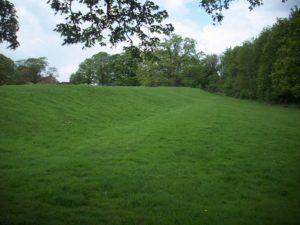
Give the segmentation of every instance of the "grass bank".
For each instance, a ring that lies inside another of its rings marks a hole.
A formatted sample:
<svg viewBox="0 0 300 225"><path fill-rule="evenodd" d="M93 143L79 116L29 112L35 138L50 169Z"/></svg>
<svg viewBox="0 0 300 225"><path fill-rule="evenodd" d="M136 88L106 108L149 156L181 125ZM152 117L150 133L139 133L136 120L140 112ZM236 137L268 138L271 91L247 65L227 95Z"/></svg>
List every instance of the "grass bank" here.
<svg viewBox="0 0 300 225"><path fill-rule="evenodd" d="M241 100L210 94L197 89L185 88L104 87L84 86L49 86L30 85L26 86L0 86L0 224L43 224L48 225L53 224L135 224L172 225L176 224L231 225L237 224L250 225L297 225L300 219L300 110Z"/></svg>

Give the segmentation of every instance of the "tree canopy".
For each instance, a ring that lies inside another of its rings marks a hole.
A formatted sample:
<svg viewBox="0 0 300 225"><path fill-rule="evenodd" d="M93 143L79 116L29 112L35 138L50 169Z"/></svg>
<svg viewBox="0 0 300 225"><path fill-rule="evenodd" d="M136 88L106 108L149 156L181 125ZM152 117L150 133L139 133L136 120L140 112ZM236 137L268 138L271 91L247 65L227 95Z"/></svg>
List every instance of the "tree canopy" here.
<svg viewBox="0 0 300 225"><path fill-rule="evenodd" d="M272 102L287 103L300 103L300 61L299 48L300 44L299 39L300 12L298 8L292 10L289 18L283 19L278 19L276 23L271 27L265 28L258 37L249 41L245 41L242 45L227 49L222 55L207 55L202 52L196 52L195 40L174 34L164 40L153 51L153 58L147 59L139 60L129 51L110 56L106 53L102 52L95 55L81 64L77 72L71 77L71 81L75 83L90 83L102 85L133 85L156 86L182 86L197 87L214 92L220 92L230 96L241 98L256 99Z"/></svg>
<svg viewBox="0 0 300 225"><path fill-rule="evenodd" d="M42 73L47 70L46 69L48 65L48 63L46 57L41 57L37 58L29 58L25 60L21 60L17 61L17 62L19 77L23 77L22 76L27 80L33 83L37 83L38 81L42 76Z"/></svg>
<svg viewBox="0 0 300 225"><path fill-rule="evenodd" d="M55 30L59 32L64 38L64 44L83 43L85 47L90 47L97 43L101 45L106 45L104 33L108 32L109 43L113 45L119 42L128 41L132 45L134 36L138 37L141 42L139 46L146 49L150 48L150 49L158 43L159 39L148 34L148 33L169 34L173 31L173 26L170 24L162 24L163 20L169 16L166 10L160 11L158 6L151 1L146 0L143 4L137 0L92 0L88 1L68 0L48 0L48 3L55 12L66 16L65 18L65 22L57 25ZM79 5L84 8L79 10L75 7Z"/></svg>
<svg viewBox="0 0 300 225"><path fill-rule="evenodd" d="M19 43L17 40L17 34L16 34L19 29L17 17L16 12L14 5L10 1L6 0L0 0L0 43L1 43L5 41L9 43L8 48L12 49L16 49L19 45Z"/></svg>
<svg viewBox="0 0 300 225"><path fill-rule="evenodd" d="M46 83L51 81L51 83L57 83L56 77L58 76L58 72L56 68L48 66L47 57L30 58L19 60L15 62L2 54L0 54L0 85L15 84L21 84L38 83L42 82Z"/></svg>
<svg viewBox="0 0 300 225"><path fill-rule="evenodd" d="M0 85L6 84L10 84L14 82L13 81L15 76L15 65L13 61L7 57L2 54L0 54Z"/></svg>

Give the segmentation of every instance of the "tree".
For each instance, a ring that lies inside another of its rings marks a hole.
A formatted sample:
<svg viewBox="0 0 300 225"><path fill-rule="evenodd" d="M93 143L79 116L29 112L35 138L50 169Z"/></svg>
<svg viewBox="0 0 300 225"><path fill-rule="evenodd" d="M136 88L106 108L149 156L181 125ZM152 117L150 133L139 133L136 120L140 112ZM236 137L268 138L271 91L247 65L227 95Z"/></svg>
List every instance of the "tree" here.
<svg viewBox="0 0 300 225"><path fill-rule="evenodd" d="M108 53L104 52L100 52L92 56L91 60L93 64L95 76L94 74L94 82L98 84L99 85L109 85L111 82L111 72L112 74L111 65L111 57Z"/></svg>
<svg viewBox="0 0 300 225"><path fill-rule="evenodd" d="M87 59L80 64L79 68L75 73L71 75L70 82L77 84L86 84L109 85L121 85L133 86L138 84L136 76L137 65L140 58L135 57L130 50L128 50L120 54L110 55L104 52L100 52Z"/></svg>
<svg viewBox="0 0 300 225"><path fill-rule="evenodd" d="M20 83L29 82L36 83L43 77L48 65L47 58L45 57L40 57L38 58L29 58L25 60L20 60L16 62L17 66L17 79L18 79Z"/></svg>
<svg viewBox="0 0 300 225"><path fill-rule="evenodd" d="M96 73L96 69L94 65L93 60L89 58L90 59L87 59L79 65L79 67L76 73L72 74L70 78L70 82L77 84L94 84L95 82Z"/></svg>
<svg viewBox="0 0 300 225"><path fill-rule="evenodd" d="M17 34L16 34L19 29L18 22L15 9L14 4L13 4L7 0L0 0L0 43L2 43L5 41L9 42L8 48L15 49L19 46L19 42L17 40Z"/></svg>
<svg viewBox="0 0 300 225"><path fill-rule="evenodd" d="M45 73L46 73L47 76L55 78L56 77L58 77L58 72L57 68L53 67L48 67Z"/></svg>
<svg viewBox="0 0 300 225"><path fill-rule="evenodd" d="M299 31L300 23L300 12L298 8L295 8L291 13L288 19L283 19L279 20L274 28L274 34L275 32L277 37L280 37L280 45L277 52L277 56L272 68L272 73L271 71L270 77L272 81L273 89L276 90L276 100L282 102L300 102L300 38L300 29Z"/></svg>
<svg viewBox="0 0 300 225"><path fill-rule="evenodd" d="M139 69L139 78L144 85L163 85L178 86L182 85L182 81L185 74L183 74L184 68L191 66L194 62L198 60L198 56L196 52L196 41L190 38L184 38L179 35L172 34L169 39L165 39L154 52L154 60L149 61L145 63L142 62ZM154 78L154 74L160 77L159 79ZM148 80L149 84L146 84Z"/></svg>
<svg viewBox="0 0 300 225"><path fill-rule="evenodd" d="M136 57L135 52L132 52L131 49L127 49L127 50L120 54L112 55L111 60L111 69L113 73L113 85L126 86L134 86L139 85L139 82L137 76L137 70L139 62L141 62L142 58Z"/></svg>
<svg viewBox="0 0 300 225"><path fill-rule="evenodd" d="M88 84L107 85L111 85L113 77L112 62L111 63L112 58L108 53L104 52L100 52L87 59L79 65L79 67L76 73L72 74L70 78L70 82L77 84Z"/></svg>
<svg viewBox="0 0 300 225"><path fill-rule="evenodd" d="M201 76L199 77L201 78L199 84L200 82L201 87L209 91L218 91L218 83L220 78L218 72L219 74L219 66L220 68L219 58L217 55L213 54L211 55L206 55L201 61L201 69L199 72Z"/></svg>
<svg viewBox="0 0 300 225"><path fill-rule="evenodd" d="M228 95L244 98L258 99L273 102L283 102L285 103L300 102L300 44L299 40L300 12L297 6L291 13L288 19L279 19L273 26L263 30L259 36L251 41L244 42L242 46L238 46L232 49L227 49L222 58L222 71L223 91Z"/></svg>
<svg viewBox="0 0 300 225"><path fill-rule="evenodd" d="M142 3L137 0L91 0L87 1L77 0L48 0L47 2L55 12L66 16L66 22L58 24L55 30L61 34L64 38L63 44L83 43L85 47L90 47L98 43L102 45L108 44L105 40L104 33L108 32L109 43L113 45L119 42L127 41L133 46L133 42L132 38L135 36L139 38L140 42L139 46L145 49L151 49L159 43L159 38L151 36L147 33L156 34L170 34L173 30L173 26L170 24L162 24L163 20L169 16L166 10L159 11L159 7L151 1L148 0ZM85 8L85 10L75 10L78 5Z"/></svg>
<svg viewBox="0 0 300 225"><path fill-rule="evenodd" d="M0 85L7 84L11 84L14 82L15 76L15 65L13 61L9 58L8 58L2 54L0 54Z"/></svg>

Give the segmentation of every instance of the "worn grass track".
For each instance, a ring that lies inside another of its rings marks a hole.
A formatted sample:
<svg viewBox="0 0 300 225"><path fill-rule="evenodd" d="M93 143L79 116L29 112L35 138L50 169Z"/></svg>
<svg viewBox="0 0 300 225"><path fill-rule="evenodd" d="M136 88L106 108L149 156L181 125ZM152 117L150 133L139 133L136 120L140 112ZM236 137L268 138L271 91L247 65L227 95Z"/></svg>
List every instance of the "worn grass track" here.
<svg viewBox="0 0 300 225"><path fill-rule="evenodd" d="M15 224L54 224L151 224L172 225L176 224L231 225L237 224L250 225L297 225L300 219L300 110L241 100L210 94L197 89L183 88L104 87L82 86L47 86L30 85L26 86L0 86L0 224L6 225Z"/></svg>

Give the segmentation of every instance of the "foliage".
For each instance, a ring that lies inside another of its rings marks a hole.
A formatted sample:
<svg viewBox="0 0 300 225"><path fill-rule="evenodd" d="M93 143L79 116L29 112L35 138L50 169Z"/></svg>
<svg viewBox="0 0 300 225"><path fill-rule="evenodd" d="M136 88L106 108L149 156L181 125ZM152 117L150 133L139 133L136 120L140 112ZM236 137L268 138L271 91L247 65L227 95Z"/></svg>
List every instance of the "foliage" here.
<svg viewBox="0 0 300 225"><path fill-rule="evenodd" d="M181 86L185 75L183 72L185 68L189 67L198 62L198 56L196 52L196 43L194 39L188 38L184 38L179 35L172 34L169 39L165 39L153 53L155 57L154 59L143 62L139 65L138 77L143 85L150 86L154 85ZM158 76L159 78L155 77ZM157 80L160 79L160 81Z"/></svg>
<svg viewBox="0 0 300 225"><path fill-rule="evenodd" d="M136 73L137 65L139 58L134 57L129 50L120 54L110 55L108 53L102 52L98 53L87 59L79 65L79 69L75 73L70 76L70 82L77 84L86 84L109 85L115 85L124 86L122 85L132 86L137 85Z"/></svg>
<svg viewBox="0 0 300 225"><path fill-rule="evenodd" d="M300 34L299 30L300 24L300 12L297 7L291 13L290 17L286 19L279 19L276 24L269 28L263 30L259 37L251 41L246 42L241 46L236 47L232 49L227 49L222 58L222 70L223 90L225 94L242 98L258 99L275 102L300 102L300 51L299 46Z"/></svg>
<svg viewBox="0 0 300 225"><path fill-rule="evenodd" d="M13 61L9 58L5 56L2 54L0 54L0 85L7 84L11 84L14 82L15 78L15 65Z"/></svg>
<svg viewBox="0 0 300 225"><path fill-rule="evenodd" d="M96 74L95 75L96 71L95 68L93 66L94 64L92 60L90 59L86 59L84 62L79 65L79 68L77 72L71 75L70 80L73 83L78 84L82 83L83 84L92 84L95 78Z"/></svg>
<svg viewBox="0 0 300 225"><path fill-rule="evenodd" d="M272 71L270 76L272 80L273 88L276 92L275 98L281 101L289 101L287 102L296 101L300 101L300 11L296 8L291 14L289 20L279 20L277 26L273 29L276 29L277 37L281 37L280 40L280 46L277 52L276 62L274 62Z"/></svg>
<svg viewBox="0 0 300 225"><path fill-rule="evenodd" d="M132 53L129 49L121 54L112 55L111 60L111 70L113 75L112 78L113 82L112 83L113 85L124 86L135 86L139 84L137 79L137 75L136 73L138 65L141 59L140 58L135 56L133 51Z"/></svg>
<svg viewBox="0 0 300 225"><path fill-rule="evenodd" d="M280 19L271 27L265 28L257 38L245 42L240 46L227 49L222 56L213 55L207 55L202 52L197 53L195 40L188 38L184 38L179 35L173 34L152 51L152 58L138 58L139 54L134 54L135 48L129 49L123 53L111 56L106 53L100 53L85 61L80 67L76 74L72 75L71 81L74 83L79 83L107 85L123 85L130 86L134 85L153 86L179 86L198 87L213 92L222 92L228 95L240 98L253 99L257 99L266 101L284 103L282 102L293 103L300 102L300 80L299 30L300 23L299 16L299 9L295 8L291 13L290 17L286 19Z"/></svg>
<svg viewBox="0 0 300 225"><path fill-rule="evenodd" d="M190 38L184 38L179 35L173 34L169 39L165 39L154 53L156 60L145 61L139 64L138 75L139 79L142 85L149 86L180 86L199 87L211 91L218 91L219 76L218 74L219 58L217 55L206 55L202 52L198 53L196 51L196 41Z"/></svg>
<svg viewBox="0 0 300 225"><path fill-rule="evenodd" d="M56 67L48 67L48 63L45 57L34 58L30 58L22 60L19 60L15 62L8 58L2 54L0 54L0 85L7 84L17 84L38 83L43 77L47 77L57 83L56 77L58 76Z"/></svg>
<svg viewBox="0 0 300 225"><path fill-rule="evenodd" d="M173 30L173 26L170 24L162 24L163 20L168 17L168 13L164 10L159 12L159 7L153 2L148 0L143 3L136 0L97 0L89 1L67 0L48 0L48 3L55 12L66 16L66 22L58 24L55 30L61 34L64 38L64 44L83 43L85 47L91 47L97 43L101 45L105 45L108 43L105 40L104 33L108 33L109 42L113 45L117 44L118 42L127 41L132 45L133 43L132 37L134 36L139 38L140 42L139 47L146 49L151 49L159 43L159 38L148 34L170 34ZM86 8L86 10L76 10L76 6L79 5Z"/></svg>
<svg viewBox="0 0 300 225"><path fill-rule="evenodd" d="M40 57L38 58L29 58L24 60L20 60L16 62L17 66L17 79L22 82L28 82L37 83L41 77L42 77L44 72L46 71L48 65L47 58L45 57Z"/></svg>
<svg viewBox="0 0 300 225"><path fill-rule="evenodd" d="M7 0L0 0L0 43L6 41L9 43L8 48L15 49L19 46L19 42L17 40L17 34L16 34L19 29L17 17L16 12L14 5L14 4Z"/></svg>

